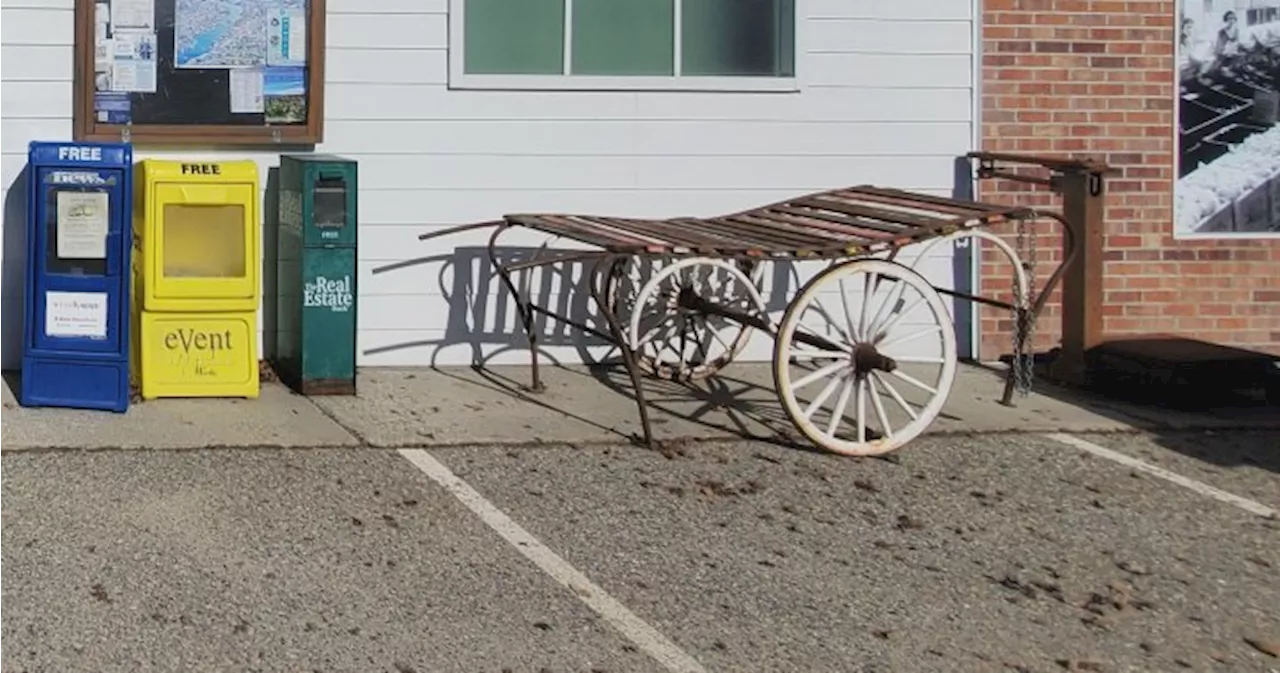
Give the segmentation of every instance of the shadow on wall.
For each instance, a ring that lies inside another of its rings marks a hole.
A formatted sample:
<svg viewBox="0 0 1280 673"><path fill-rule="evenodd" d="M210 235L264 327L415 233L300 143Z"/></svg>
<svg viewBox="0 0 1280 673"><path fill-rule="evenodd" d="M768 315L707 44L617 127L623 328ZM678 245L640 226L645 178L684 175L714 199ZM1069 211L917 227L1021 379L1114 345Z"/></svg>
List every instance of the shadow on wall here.
<svg viewBox="0 0 1280 673"><path fill-rule="evenodd" d="M6 369L19 369L25 328L24 304L27 250L26 227L27 208L28 168L24 167L5 192L3 222L3 285L0 289L0 325L1 333L0 360Z"/></svg>
<svg viewBox="0 0 1280 673"><path fill-rule="evenodd" d="M439 340L424 340L396 343L362 350L364 357L423 347L433 349L431 367L436 367L445 349L460 346L470 349L470 361L476 368L512 351L527 350L529 344L521 326L519 303L492 268L487 246L458 247L450 254L418 258L377 267L373 274L389 273L419 265L440 263L437 291L447 300L448 315L443 317L444 333ZM535 304L606 334L609 329L588 287L595 260L559 262L512 273L513 284ZM586 364L620 364L621 356L608 341L537 312L532 320L541 362L552 365L562 364L547 348L571 348L577 359ZM769 313L785 309L786 301L796 293L799 277L793 263L773 262L766 265L765 285L762 290ZM499 247L494 250L498 260L504 266L564 252L544 247ZM624 325L629 318L628 304L624 302L618 316ZM404 311L428 310L406 303ZM648 267L642 271L642 279L652 272Z"/></svg>

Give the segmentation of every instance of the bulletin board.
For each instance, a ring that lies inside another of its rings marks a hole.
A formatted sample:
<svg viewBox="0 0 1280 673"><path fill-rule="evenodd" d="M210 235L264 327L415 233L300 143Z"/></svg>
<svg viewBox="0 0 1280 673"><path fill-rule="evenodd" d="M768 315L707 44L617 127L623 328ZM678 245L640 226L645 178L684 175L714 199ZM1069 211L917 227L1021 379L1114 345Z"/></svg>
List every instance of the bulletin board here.
<svg viewBox="0 0 1280 673"><path fill-rule="evenodd" d="M76 141L120 141L159 146L223 146L316 144L322 142L325 0L76 0L76 51L74 121Z"/></svg>

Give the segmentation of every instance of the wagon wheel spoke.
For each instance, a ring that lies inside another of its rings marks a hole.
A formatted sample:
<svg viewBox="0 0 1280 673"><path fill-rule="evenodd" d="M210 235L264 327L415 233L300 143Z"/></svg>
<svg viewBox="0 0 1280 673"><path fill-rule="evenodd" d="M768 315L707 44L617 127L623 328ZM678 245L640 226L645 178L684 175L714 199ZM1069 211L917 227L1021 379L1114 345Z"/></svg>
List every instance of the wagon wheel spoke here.
<svg viewBox="0 0 1280 673"><path fill-rule="evenodd" d="M877 340L883 339L906 316L912 313L927 301L927 297L922 295L904 309L889 315L882 325L878 325L875 332L874 339ZM882 347L887 344L881 344Z"/></svg>
<svg viewBox="0 0 1280 673"><path fill-rule="evenodd" d="M857 386L856 398L856 419L857 433L854 440L859 443L866 441L866 398L864 384L865 379L859 378Z"/></svg>
<svg viewBox="0 0 1280 673"><path fill-rule="evenodd" d="M899 379L912 385L930 394L935 394L939 391L937 389L924 383L913 377L898 370L891 372L891 374Z"/></svg>
<svg viewBox="0 0 1280 673"><path fill-rule="evenodd" d="M700 315L694 315L689 318L689 332L692 338L693 347L690 362L699 364L706 361L706 354L708 350L708 344L709 336L707 322L704 316Z"/></svg>
<svg viewBox="0 0 1280 673"><path fill-rule="evenodd" d="M897 345L939 332L944 328L941 326L934 325L904 336L885 341L879 343L878 346L882 351L891 346Z"/></svg>
<svg viewBox="0 0 1280 673"><path fill-rule="evenodd" d="M661 332L661 327L656 327L646 332L637 342L637 346L649 346Z"/></svg>
<svg viewBox="0 0 1280 673"><path fill-rule="evenodd" d="M662 347L673 353L676 357L680 357L680 349L676 348L676 339L681 338L685 332L684 327L681 323L680 316L676 316L671 322L671 329L668 330L667 339L662 342Z"/></svg>
<svg viewBox="0 0 1280 673"><path fill-rule="evenodd" d="M858 341L865 341L869 340L871 333L869 329L869 308L875 292L873 288L873 281L877 278L872 274L866 274L866 278L864 282L861 306L858 325L858 333L857 337Z"/></svg>
<svg viewBox="0 0 1280 673"><path fill-rule="evenodd" d="M721 345L725 350L731 350L732 346L721 337L718 330L711 329L706 318L704 318L704 324L710 333L711 337Z"/></svg>
<svg viewBox="0 0 1280 673"><path fill-rule="evenodd" d="M835 391L844 378L841 376L834 376L822 390L810 403L804 410L804 415L806 419L811 419L816 412Z"/></svg>
<svg viewBox="0 0 1280 673"><path fill-rule="evenodd" d="M845 381L843 386L835 408L827 425L827 434L834 436L838 429L840 423L843 418L851 395L853 391L853 379L846 377Z"/></svg>
<svg viewBox="0 0 1280 673"><path fill-rule="evenodd" d="M632 345L639 348L651 345L660 342L660 338L669 331L671 326L667 321L650 321L652 324L646 328L640 336L632 340Z"/></svg>
<svg viewBox="0 0 1280 673"><path fill-rule="evenodd" d="M855 313L850 303L850 297L845 286L845 279L840 279L839 284L839 290L843 304L842 308L845 315L845 322L847 329L845 335L847 340L855 344L862 340L861 333L861 323L855 326L854 319Z"/></svg>
<svg viewBox="0 0 1280 673"><path fill-rule="evenodd" d="M712 341L710 335L711 329L706 316L698 314L690 317L690 332L693 337L693 361L699 364L704 363L708 360L708 355Z"/></svg>
<svg viewBox="0 0 1280 673"><path fill-rule="evenodd" d="M867 378L867 385L878 422L885 437L892 440L894 436L894 429L890 421L881 397L872 380Z"/></svg>
<svg viewBox="0 0 1280 673"><path fill-rule="evenodd" d="M828 268L810 281L788 307L779 326L773 364L779 397L789 418L806 438L827 450L848 455L874 455L891 451L919 435L938 416L954 381L956 362L954 329L950 329L950 315L940 295L920 275L893 261L874 259L857 259ZM828 352L810 342L815 335L836 343L851 331L852 340L832 344L848 350ZM844 290L862 287L861 295ZM835 302L830 311L822 304ZM821 389L812 384L823 381Z"/></svg>
<svg viewBox="0 0 1280 673"><path fill-rule="evenodd" d="M681 369L684 369L686 362L686 355L688 344L689 325L688 320L685 316L681 315L678 319L680 327L679 336L680 347L677 352L678 361Z"/></svg>
<svg viewBox="0 0 1280 673"><path fill-rule="evenodd" d="M906 288L900 280L894 279L893 284L878 308L871 321L871 325L867 331L873 335L881 331L881 325L891 315L885 312L892 306L897 306L901 301Z"/></svg>
<svg viewBox="0 0 1280 673"><path fill-rule="evenodd" d="M873 372L873 378L884 388L900 407L913 420L918 419L918 414L906 401L900 393L878 372Z"/></svg>
<svg viewBox="0 0 1280 673"><path fill-rule="evenodd" d="M794 388L802 388L816 381L830 376L848 368L848 364L844 361L838 361L811 372L803 377L794 381L792 384Z"/></svg>
<svg viewBox="0 0 1280 673"><path fill-rule="evenodd" d="M819 329L797 322L796 332L827 341L835 345L852 349L856 342L824 306L812 306L808 309L810 314L819 316L827 329ZM805 344L810 347L818 347L811 344Z"/></svg>
<svg viewBox="0 0 1280 673"><path fill-rule="evenodd" d="M946 361L941 357L927 356L908 356L890 355L894 360L899 363L930 364L942 364Z"/></svg>

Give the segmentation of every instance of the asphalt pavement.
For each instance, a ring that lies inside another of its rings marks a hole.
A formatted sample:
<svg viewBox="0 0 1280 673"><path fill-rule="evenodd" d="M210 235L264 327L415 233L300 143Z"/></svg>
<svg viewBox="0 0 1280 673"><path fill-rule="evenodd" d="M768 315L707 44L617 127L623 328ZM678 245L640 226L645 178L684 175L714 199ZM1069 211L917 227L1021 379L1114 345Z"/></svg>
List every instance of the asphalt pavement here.
<svg viewBox="0 0 1280 673"><path fill-rule="evenodd" d="M948 671L1280 671L1280 522L1222 498L1231 493L1263 509L1280 509L1280 433L1221 432L1079 435L1082 439L1204 484L1194 488L1037 434L923 437L888 459L848 459L757 441L683 443L655 451L624 445L402 449L347 448L12 452L3 454L3 671L130 671L557 671ZM434 474L420 469L428 458L442 465Z"/></svg>

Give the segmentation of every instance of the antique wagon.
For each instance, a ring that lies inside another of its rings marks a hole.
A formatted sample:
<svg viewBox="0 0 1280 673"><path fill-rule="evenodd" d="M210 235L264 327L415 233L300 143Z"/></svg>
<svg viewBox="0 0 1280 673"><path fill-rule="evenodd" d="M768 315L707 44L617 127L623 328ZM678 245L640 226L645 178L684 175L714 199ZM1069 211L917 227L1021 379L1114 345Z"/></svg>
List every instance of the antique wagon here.
<svg viewBox="0 0 1280 673"><path fill-rule="evenodd" d="M951 391L958 363L955 330L943 294L1010 310L1014 320L1014 365L1010 369L1004 398L1030 385L1025 343L1034 321L1074 254L1069 252L1038 294L1019 251L985 227L1014 221L1021 240L1032 239L1034 221L1046 217L1067 224L1057 213L936 197L892 189L860 186L813 193L746 211L709 218L642 219L574 214L509 214L498 220L463 225L423 234L421 240L493 226L488 248L491 265L515 298L531 351L533 389L541 388L534 320L539 313L603 338L619 349L631 378L646 445L653 439L641 376L686 381L708 377L738 358L754 330L774 336L772 363L776 392L784 412L804 437L824 450L846 455L878 455L899 448L924 431L938 415ZM929 248L963 238L981 238L1009 257L1014 273L1009 303L935 286L898 255L914 243L917 261L926 257ZM544 265L594 261L589 288L608 328L607 332L541 307L518 290L512 274ZM769 315L760 278L767 264L816 260L826 266L797 289L776 325ZM494 250L502 233L518 226L585 244L591 250L556 250L533 259L503 263ZM1070 227L1062 227L1068 250L1075 250Z"/></svg>

